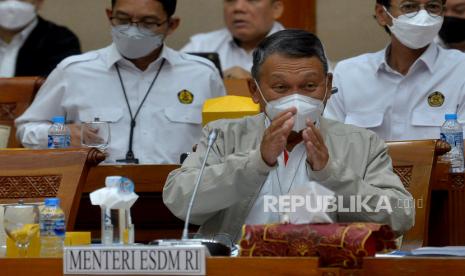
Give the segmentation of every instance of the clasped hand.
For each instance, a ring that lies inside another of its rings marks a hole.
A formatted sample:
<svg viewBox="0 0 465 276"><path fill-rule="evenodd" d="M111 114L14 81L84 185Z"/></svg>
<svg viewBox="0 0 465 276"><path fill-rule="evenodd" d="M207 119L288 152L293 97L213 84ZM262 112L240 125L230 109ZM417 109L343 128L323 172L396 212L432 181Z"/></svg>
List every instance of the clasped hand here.
<svg viewBox="0 0 465 276"><path fill-rule="evenodd" d="M278 158L286 148L289 135L291 134L294 123L294 116L298 110L294 107L292 107L280 113L271 123L271 124L265 131L260 148L262 159L270 166L276 165ZM307 156L307 161L313 171L319 171L325 168L329 159L329 154L323 138L319 129L309 120L307 122L307 128L302 131L302 139L305 145Z"/></svg>

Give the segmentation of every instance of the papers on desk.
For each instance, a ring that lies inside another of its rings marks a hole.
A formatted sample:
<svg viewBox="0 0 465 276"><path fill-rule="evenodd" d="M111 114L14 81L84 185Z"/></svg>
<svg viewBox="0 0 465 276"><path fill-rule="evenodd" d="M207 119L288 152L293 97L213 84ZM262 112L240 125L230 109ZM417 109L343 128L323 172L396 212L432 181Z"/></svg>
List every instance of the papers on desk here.
<svg viewBox="0 0 465 276"><path fill-rule="evenodd" d="M407 251L404 251L397 250L387 253L376 253L375 256L377 258L401 258L406 256L410 256L412 255L411 252Z"/></svg>
<svg viewBox="0 0 465 276"><path fill-rule="evenodd" d="M375 257L392 258L397 258L407 256L411 257L414 256L446 256L465 257L465 246L447 246L445 247L424 247L420 248L410 251L401 251L397 250L386 254L376 254Z"/></svg>
<svg viewBox="0 0 465 276"><path fill-rule="evenodd" d="M431 255L456 256L461 257L465 257L465 246L447 246L445 247L424 247L416 249L411 251L412 255L417 256Z"/></svg>

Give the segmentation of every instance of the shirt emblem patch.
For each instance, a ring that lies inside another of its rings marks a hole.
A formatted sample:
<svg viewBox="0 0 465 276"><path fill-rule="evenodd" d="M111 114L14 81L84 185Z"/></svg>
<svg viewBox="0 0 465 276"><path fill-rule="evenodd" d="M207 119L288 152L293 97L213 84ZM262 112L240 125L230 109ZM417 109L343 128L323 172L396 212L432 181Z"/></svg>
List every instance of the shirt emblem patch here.
<svg viewBox="0 0 465 276"><path fill-rule="evenodd" d="M178 93L178 98L180 103L185 104L190 104L194 102L194 94L193 94L189 91L185 89Z"/></svg>
<svg viewBox="0 0 465 276"><path fill-rule="evenodd" d="M445 98L445 97L441 92L437 91L436 91L432 93L428 96L428 104L432 107L440 107L443 105Z"/></svg>
<svg viewBox="0 0 465 276"><path fill-rule="evenodd" d="M178 98L180 102L180 103L185 104L192 104L194 99L194 95L189 91L187 90L183 90L178 93Z"/></svg>

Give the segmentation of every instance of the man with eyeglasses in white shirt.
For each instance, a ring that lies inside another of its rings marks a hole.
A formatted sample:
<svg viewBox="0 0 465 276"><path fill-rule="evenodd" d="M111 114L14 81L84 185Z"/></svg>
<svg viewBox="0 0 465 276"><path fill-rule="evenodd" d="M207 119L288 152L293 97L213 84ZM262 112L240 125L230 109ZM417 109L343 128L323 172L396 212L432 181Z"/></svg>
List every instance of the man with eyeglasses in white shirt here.
<svg viewBox="0 0 465 276"><path fill-rule="evenodd" d="M174 14L176 6L176 0L112 0L112 8L106 12L112 27L113 43L108 47L66 59L54 70L39 92L32 105L16 122L18 130L17 135L24 146L35 148L47 148L47 132L50 125L50 119L55 116L65 116L71 130L71 144L80 147L80 122L98 120L110 122L111 137L108 149L108 162L135 163L179 163L180 154L191 150L192 145L196 143L201 133L201 111L203 103L206 99L225 95L224 86L215 66L208 60L175 51L164 44L165 38L175 31L180 21Z"/></svg>
<svg viewBox="0 0 465 276"><path fill-rule="evenodd" d="M391 34L391 40L388 46L379 52L366 54L339 62L334 71L334 82L339 91L329 102L325 113L326 117L373 130L381 137L387 140L439 139L440 129L446 113L457 113L459 122L465 123L465 55L457 51L445 50L434 42L442 26L445 0L376 0L375 14L378 24L384 27Z"/></svg>

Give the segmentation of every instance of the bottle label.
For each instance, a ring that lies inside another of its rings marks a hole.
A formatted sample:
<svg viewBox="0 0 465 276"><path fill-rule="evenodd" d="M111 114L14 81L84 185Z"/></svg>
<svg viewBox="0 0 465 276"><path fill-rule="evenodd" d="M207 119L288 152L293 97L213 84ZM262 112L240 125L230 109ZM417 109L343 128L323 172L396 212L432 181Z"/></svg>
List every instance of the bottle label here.
<svg viewBox="0 0 465 276"><path fill-rule="evenodd" d="M64 219L59 219L55 220L51 219L44 219L40 224L40 235L43 236L53 236L64 237L65 233L65 223Z"/></svg>
<svg viewBox="0 0 465 276"><path fill-rule="evenodd" d="M443 156L444 159L450 162L450 171L454 173L462 173L464 170L464 156L463 152L464 148L463 141L463 132L457 132L453 133L440 133L441 140L445 141L451 146L451 150Z"/></svg>
<svg viewBox="0 0 465 276"><path fill-rule="evenodd" d="M440 139L446 142L452 147L459 147L463 152L463 133L461 132L458 132L454 133L440 133Z"/></svg>
<svg viewBox="0 0 465 276"><path fill-rule="evenodd" d="M56 220L54 224L54 232L56 236L64 237L65 235L65 223L64 219L59 219L61 220Z"/></svg>
<svg viewBox="0 0 465 276"><path fill-rule="evenodd" d="M63 148L68 148L70 145L71 140L69 135L48 135L48 148L52 149Z"/></svg>
<svg viewBox="0 0 465 276"><path fill-rule="evenodd" d="M112 226L111 215L111 211L110 209L106 209L104 215L104 223L105 227L110 226Z"/></svg>

